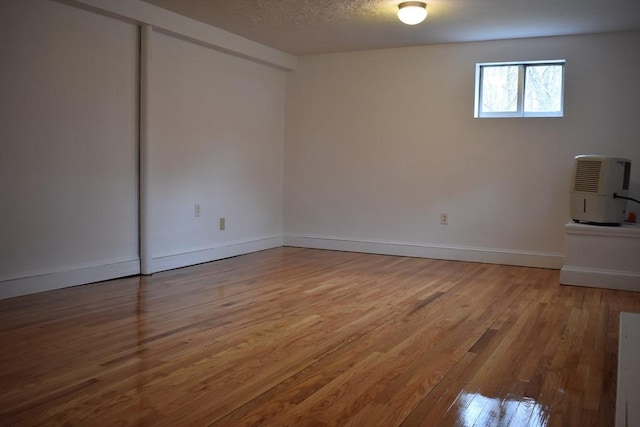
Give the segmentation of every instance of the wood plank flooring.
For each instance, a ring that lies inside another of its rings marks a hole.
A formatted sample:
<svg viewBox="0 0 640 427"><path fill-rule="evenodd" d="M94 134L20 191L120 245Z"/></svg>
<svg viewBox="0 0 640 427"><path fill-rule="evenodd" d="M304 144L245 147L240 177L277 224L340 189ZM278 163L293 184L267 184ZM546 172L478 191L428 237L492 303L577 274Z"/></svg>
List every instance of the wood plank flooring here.
<svg viewBox="0 0 640 427"><path fill-rule="evenodd" d="M640 293L558 285L558 271L531 268L291 248L279 248L144 277L133 277L0 301L0 425L247 426L251 425L296 426L612 426L614 421L619 312L640 312Z"/></svg>

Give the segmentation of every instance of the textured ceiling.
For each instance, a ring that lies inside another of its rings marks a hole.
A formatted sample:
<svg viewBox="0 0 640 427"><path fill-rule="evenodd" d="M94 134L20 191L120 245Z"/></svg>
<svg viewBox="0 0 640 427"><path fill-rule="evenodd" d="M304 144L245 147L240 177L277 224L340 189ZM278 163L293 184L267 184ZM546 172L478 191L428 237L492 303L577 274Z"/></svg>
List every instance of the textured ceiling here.
<svg viewBox="0 0 640 427"><path fill-rule="evenodd" d="M143 0L152 4L289 53L297 55L442 43L619 31L640 30L640 0L427 0L429 15L424 23L414 26L405 26L396 18L397 6L402 0Z"/></svg>

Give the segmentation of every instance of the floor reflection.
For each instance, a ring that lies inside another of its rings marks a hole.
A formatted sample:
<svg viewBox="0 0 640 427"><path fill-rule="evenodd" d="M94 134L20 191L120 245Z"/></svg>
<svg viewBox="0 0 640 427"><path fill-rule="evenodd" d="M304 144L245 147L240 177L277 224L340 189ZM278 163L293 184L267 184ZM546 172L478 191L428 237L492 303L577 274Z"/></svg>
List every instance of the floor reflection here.
<svg viewBox="0 0 640 427"><path fill-rule="evenodd" d="M549 419L548 408L538 403L534 399L520 396L512 398L508 396L503 398L490 398L478 393L470 393L462 392L458 399L458 425L467 427L476 426L508 426L547 427Z"/></svg>
<svg viewBox="0 0 640 427"><path fill-rule="evenodd" d="M136 424L140 426L147 426L145 418L151 406L144 391L146 383L145 378L145 373L147 370L145 353L146 331L146 307L145 278L141 276L139 279L137 296L136 315L136 322L137 342L136 353L138 361L137 386L137 393L139 400L138 410L136 414L138 419Z"/></svg>

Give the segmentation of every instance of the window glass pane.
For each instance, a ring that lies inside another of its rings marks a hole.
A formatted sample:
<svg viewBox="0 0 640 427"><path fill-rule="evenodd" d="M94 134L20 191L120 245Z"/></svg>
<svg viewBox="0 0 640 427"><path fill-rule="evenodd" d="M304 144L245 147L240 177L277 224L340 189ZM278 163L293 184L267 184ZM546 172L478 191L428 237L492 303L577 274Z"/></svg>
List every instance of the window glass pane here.
<svg viewBox="0 0 640 427"><path fill-rule="evenodd" d="M531 65L526 67L524 102L524 112L557 112L561 111L562 91L562 65Z"/></svg>
<svg viewBox="0 0 640 427"><path fill-rule="evenodd" d="M518 70L519 66L514 65L510 66L484 66L482 69L482 99L481 112L517 112L518 90Z"/></svg>

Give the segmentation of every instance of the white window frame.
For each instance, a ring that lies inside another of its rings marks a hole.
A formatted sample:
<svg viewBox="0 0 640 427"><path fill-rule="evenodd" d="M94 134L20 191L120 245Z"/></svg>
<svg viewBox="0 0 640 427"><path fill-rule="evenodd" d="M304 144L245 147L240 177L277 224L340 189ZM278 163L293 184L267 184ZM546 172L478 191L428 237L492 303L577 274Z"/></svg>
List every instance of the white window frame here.
<svg viewBox="0 0 640 427"><path fill-rule="evenodd" d="M541 61L500 62L482 63L476 63L475 93L474 114L474 118L499 118L522 117L564 117L564 111L565 66L566 60L545 60ZM562 84L560 96L560 111L548 112L524 112L524 97L526 80L525 78L527 66L532 66L547 65L562 65ZM517 112L484 112L481 110L482 102L482 85L483 71L485 67L495 67L497 66L518 66L518 72Z"/></svg>

